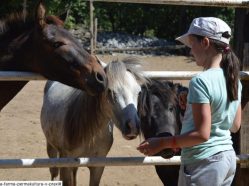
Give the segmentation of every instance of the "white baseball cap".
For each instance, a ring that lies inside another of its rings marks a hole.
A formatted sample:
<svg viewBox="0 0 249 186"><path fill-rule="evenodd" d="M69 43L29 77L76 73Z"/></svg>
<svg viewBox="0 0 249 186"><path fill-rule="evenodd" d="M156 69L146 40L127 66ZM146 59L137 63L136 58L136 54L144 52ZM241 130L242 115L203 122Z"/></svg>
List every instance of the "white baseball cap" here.
<svg viewBox="0 0 249 186"><path fill-rule="evenodd" d="M224 43L229 44L231 33L231 28L222 20L218 18L212 17L198 17L200 18L195 18L192 22L189 29L187 33L175 39L181 42L185 45L189 47L190 47L189 41L188 40L188 36L192 34L203 36L205 36L212 39L220 41Z"/></svg>

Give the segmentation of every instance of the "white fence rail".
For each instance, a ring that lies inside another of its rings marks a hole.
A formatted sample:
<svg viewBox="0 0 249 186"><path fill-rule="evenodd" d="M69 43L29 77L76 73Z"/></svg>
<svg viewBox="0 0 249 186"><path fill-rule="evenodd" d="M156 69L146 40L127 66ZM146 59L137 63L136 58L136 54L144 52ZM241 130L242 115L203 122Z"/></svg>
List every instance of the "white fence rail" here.
<svg viewBox="0 0 249 186"><path fill-rule="evenodd" d="M169 80L167 79L174 80L189 80L193 77L201 72L202 71L145 71L144 74L150 78L157 79L162 79ZM21 81L40 80L46 80L46 78L38 74L30 72L9 71L8 71L0 71L0 81ZM240 78L244 80L249 80L249 71L241 71L240 74Z"/></svg>
<svg viewBox="0 0 249 186"><path fill-rule="evenodd" d="M46 80L46 78L39 74L30 72L11 71L0 71L0 81L22 81L39 80Z"/></svg>
<svg viewBox="0 0 249 186"><path fill-rule="evenodd" d="M58 167L87 167L110 166L137 166L160 165L180 165L180 156L175 156L169 159L165 159L161 157L157 156L149 156L147 157L94 157L88 158L90 157L74 158L57 158L35 159L0 159L0 169L23 168L37 168ZM244 155L237 155L237 163L248 163L249 159L249 153Z"/></svg>
<svg viewBox="0 0 249 186"><path fill-rule="evenodd" d="M0 162L0 169L21 168L34 168L57 167L85 167L92 166L90 167L107 166L126 166L149 165L179 165L180 163L180 157L178 156L173 157L170 159L162 159L164 158L157 156L153 156L155 157L93 157L71 158L58 158L36 159L1 159Z"/></svg>

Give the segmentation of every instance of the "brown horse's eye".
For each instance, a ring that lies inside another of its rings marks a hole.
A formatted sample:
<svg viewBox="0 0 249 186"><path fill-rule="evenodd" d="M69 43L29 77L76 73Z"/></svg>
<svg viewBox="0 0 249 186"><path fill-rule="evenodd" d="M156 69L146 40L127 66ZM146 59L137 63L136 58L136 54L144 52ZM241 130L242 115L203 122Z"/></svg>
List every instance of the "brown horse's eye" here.
<svg viewBox="0 0 249 186"><path fill-rule="evenodd" d="M55 42L54 41L53 46L54 48L58 48L63 45L64 45L64 43L59 41Z"/></svg>
<svg viewBox="0 0 249 186"><path fill-rule="evenodd" d="M79 68L80 64L78 62L74 62L70 64L72 65L71 66L76 69Z"/></svg>

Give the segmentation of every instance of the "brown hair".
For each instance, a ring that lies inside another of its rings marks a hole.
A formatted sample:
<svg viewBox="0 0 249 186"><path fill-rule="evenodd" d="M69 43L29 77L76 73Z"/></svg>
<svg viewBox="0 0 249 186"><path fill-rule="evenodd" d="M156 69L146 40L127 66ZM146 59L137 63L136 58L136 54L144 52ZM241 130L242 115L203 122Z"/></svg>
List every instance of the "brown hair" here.
<svg viewBox="0 0 249 186"><path fill-rule="evenodd" d="M219 53L222 53L222 60L220 64L220 66L223 70L226 81L227 96L228 96L229 101L239 100L238 99L238 80L239 76L240 62L238 58L231 48L230 46L225 43L209 38L209 39L211 43ZM194 35L200 42L204 37L205 36ZM228 35L224 34L223 37L231 37Z"/></svg>

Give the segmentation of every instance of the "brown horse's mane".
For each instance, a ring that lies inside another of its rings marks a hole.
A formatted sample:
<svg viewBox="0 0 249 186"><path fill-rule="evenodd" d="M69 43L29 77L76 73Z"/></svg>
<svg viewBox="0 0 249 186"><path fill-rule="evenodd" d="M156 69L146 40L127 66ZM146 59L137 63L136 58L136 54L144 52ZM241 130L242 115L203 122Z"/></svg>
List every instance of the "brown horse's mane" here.
<svg viewBox="0 0 249 186"><path fill-rule="evenodd" d="M8 15L4 18L0 19L0 41L1 45L0 44L0 49L2 48L1 46L6 46L9 43L6 43L6 41L11 42L14 38L23 33L34 28L35 28L35 21L33 17L29 14L26 12L23 11L19 12L15 12ZM50 15L46 17L46 23L49 24L54 24L58 26L63 26L64 22L57 17L53 15Z"/></svg>
<svg viewBox="0 0 249 186"><path fill-rule="evenodd" d="M34 20L33 22L26 13L22 12L16 12L10 14L4 18L0 19L0 69L4 69L5 67L10 65L8 61L10 61L13 57L16 50L16 49L20 48L23 43L28 39L30 30L31 30L33 25Z"/></svg>
<svg viewBox="0 0 249 186"><path fill-rule="evenodd" d="M28 14L24 12L16 12L8 15L0 20L0 38L1 38L7 34L12 33L12 34L14 33L19 34L19 33L27 30L30 29L34 22Z"/></svg>
<svg viewBox="0 0 249 186"><path fill-rule="evenodd" d="M105 69L108 81L108 85L105 92L97 96L90 96L83 92L79 90L75 89L72 96L68 99L74 99L70 103L66 117L66 121L64 128L65 135L69 143L67 147L73 148L78 146L81 142L83 140L91 146L94 142L95 139L93 137L99 134L103 130L103 126L108 124L102 121L109 121L113 115L111 103L108 99L108 91L117 89L118 84L122 85L128 83L124 79L124 74L127 70L131 72L136 78L139 83L143 84L147 82L147 80L142 73L142 72L138 67L137 59L133 58L127 58L122 61L114 61L108 64Z"/></svg>
<svg viewBox="0 0 249 186"><path fill-rule="evenodd" d="M1 61L0 65L0 69L4 69L6 66L10 67L9 61L14 58L13 57L15 53L30 37L36 26L34 16L30 16L27 12L17 12L9 14L9 15L2 19L0 19L0 57ZM63 26L63 22L58 18L56 16L50 15L52 16L47 16L45 21L49 24L53 24L61 26Z"/></svg>

